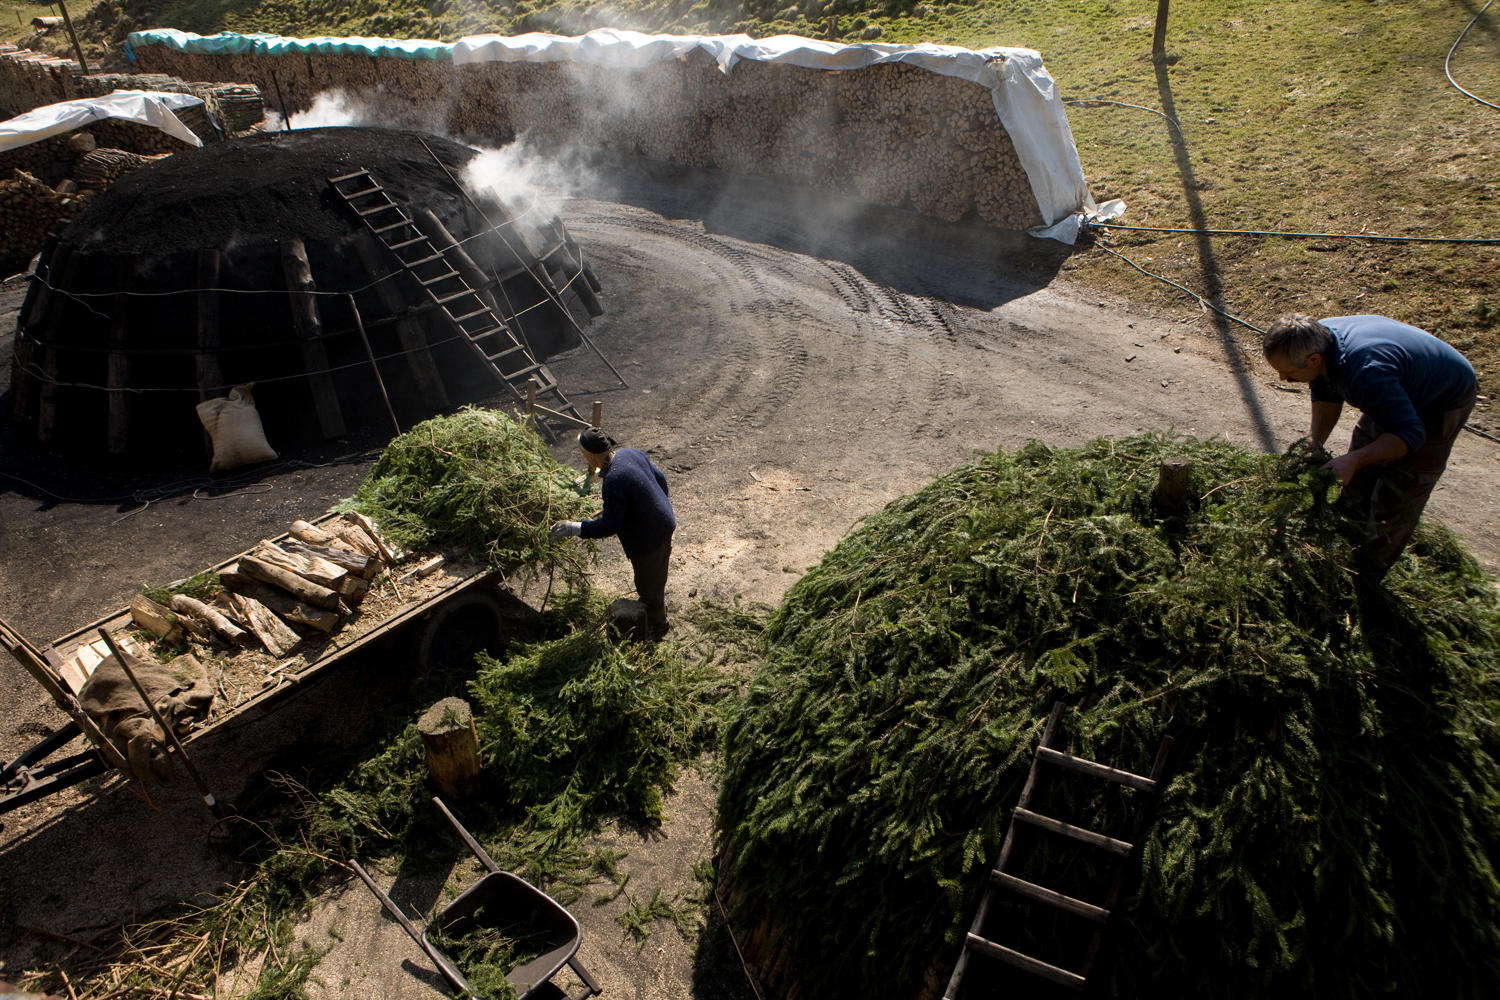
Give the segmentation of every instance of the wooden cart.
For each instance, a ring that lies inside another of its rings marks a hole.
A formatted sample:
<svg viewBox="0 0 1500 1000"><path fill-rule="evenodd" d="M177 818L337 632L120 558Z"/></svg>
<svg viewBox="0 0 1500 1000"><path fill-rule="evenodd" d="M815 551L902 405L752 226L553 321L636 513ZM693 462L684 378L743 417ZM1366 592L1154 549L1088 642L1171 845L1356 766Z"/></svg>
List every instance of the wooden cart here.
<svg viewBox="0 0 1500 1000"><path fill-rule="evenodd" d="M312 679L365 648L401 632L413 641L413 657L418 668L425 670L470 656L501 638L504 612L497 586L502 576L489 565L468 561L445 561L430 573L419 575L415 569L435 562L430 552L404 557L381 585L381 601L369 602L335 631L315 641L307 640L296 654L277 660L258 650L239 650L208 658L210 674L218 692L208 720L180 739L183 745L202 738L231 719L243 720L273 708ZM38 649L0 619L0 642L26 669L70 718L66 725L0 767L0 814L112 770L130 774L126 761L83 709L78 696L92 671L109 654L101 629L118 645L130 652L140 652L145 645L128 608L106 616ZM222 571L252 551L246 550L209 569ZM333 519L334 514L315 522L320 525Z"/></svg>

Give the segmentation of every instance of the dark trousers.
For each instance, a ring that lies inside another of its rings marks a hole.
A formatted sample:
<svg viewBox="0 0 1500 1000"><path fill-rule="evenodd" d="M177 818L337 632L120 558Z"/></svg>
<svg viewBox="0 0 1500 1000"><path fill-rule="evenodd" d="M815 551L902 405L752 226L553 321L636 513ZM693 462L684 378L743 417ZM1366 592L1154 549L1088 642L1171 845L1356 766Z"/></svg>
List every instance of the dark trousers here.
<svg viewBox="0 0 1500 1000"><path fill-rule="evenodd" d="M645 605L649 623L655 629L666 624L665 595L671 549L671 537L655 550L643 555L631 557L636 590L640 601Z"/></svg>
<svg viewBox="0 0 1500 1000"><path fill-rule="evenodd" d="M1476 402L1472 394L1466 403L1449 410L1423 415L1426 437L1423 446L1393 462L1366 467L1357 472L1341 496L1340 505L1351 517L1365 522L1368 538L1358 551L1357 558L1376 579L1383 577L1409 542L1423 510L1443 472L1454 443ZM1349 447L1351 451L1375 441L1384 431L1367 415L1362 416L1354 428Z"/></svg>

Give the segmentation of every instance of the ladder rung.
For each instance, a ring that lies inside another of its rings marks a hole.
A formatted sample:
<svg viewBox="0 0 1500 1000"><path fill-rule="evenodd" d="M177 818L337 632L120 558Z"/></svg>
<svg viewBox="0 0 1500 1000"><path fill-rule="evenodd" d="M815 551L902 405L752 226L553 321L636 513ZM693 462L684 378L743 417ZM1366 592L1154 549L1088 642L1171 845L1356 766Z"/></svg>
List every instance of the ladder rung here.
<svg viewBox="0 0 1500 1000"><path fill-rule="evenodd" d="M365 210L360 210L356 209L356 213L362 218L367 218L383 212L394 210L398 210L399 206L394 203L388 203Z"/></svg>
<svg viewBox="0 0 1500 1000"><path fill-rule="evenodd" d="M997 870L991 873L992 882L998 887L1007 889L1017 894L1092 921L1103 923L1108 919L1110 913L1107 909L1088 903Z"/></svg>
<svg viewBox="0 0 1500 1000"><path fill-rule="evenodd" d="M351 173L328 179L331 184L336 184L356 178L369 175L367 170L362 169Z"/></svg>
<svg viewBox="0 0 1500 1000"><path fill-rule="evenodd" d="M409 268L414 268L440 259L444 259L444 255L440 253L436 253L411 261L404 261L405 266Z"/></svg>
<svg viewBox="0 0 1500 1000"><path fill-rule="evenodd" d="M1108 852L1123 856L1129 854L1133 847L1131 843L1112 838L1056 819L1038 814L1024 808L1018 807L1014 810L1014 819L1036 826L1062 836L1070 838Z"/></svg>
<svg viewBox="0 0 1500 1000"><path fill-rule="evenodd" d="M418 236L418 237L395 244L387 244L388 248L394 252L398 252L403 249L410 246L421 243L428 243L426 236Z"/></svg>
<svg viewBox="0 0 1500 1000"><path fill-rule="evenodd" d="M408 219L403 219L403 221L394 224L372 229L376 236L395 229L406 227L415 228L413 223Z"/></svg>
<svg viewBox="0 0 1500 1000"><path fill-rule="evenodd" d="M340 192L345 199L351 201L360 198L366 197L370 195L385 192L384 188L377 183L373 186L356 192Z"/></svg>
<svg viewBox="0 0 1500 1000"><path fill-rule="evenodd" d="M532 365L518 369L512 372L502 372L508 380L517 380L531 375L543 369L544 364L532 364ZM538 392L545 391L540 383L538 387ZM556 384L554 383L549 383L549 388Z"/></svg>
<svg viewBox="0 0 1500 1000"><path fill-rule="evenodd" d="M435 277L423 279L418 279L423 286L430 286L459 276L459 271L450 271L446 273Z"/></svg>
<svg viewBox="0 0 1500 1000"><path fill-rule="evenodd" d="M475 311L458 316L453 317L454 321L461 324L469 320L479 317L489 316L492 315L490 308L486 307Z"/></svg>
<svg viewBox="0 0 1500 1000"><path fill-rule="evenodd" d="M1037 754L1039 759L1050 764L1079 772L1099 779L1124 785L1144 791L1154 791L1156 784L1152 779L1130 772L1109 767L1096 762L1074 756L1045 747L1038 747Z"/></svg>
<svg viewBox="0 0 1500 1000"><path fill-rule="evenodd" d="M1074 989L1082 989L1086 983L1085 978L1075 973L995 943L971 932L967 935L966 946L979 953L1022 969L1047 980Z"/></svg>
<svg viewBox="0 0 1500 1000"><path fill-rule="evenodd" d="M485 356L492 362L497 364L500 360L520 352L524 352L524 348L520 346L513 346L494 354Z"/></svg>
<svg viewBox="0 0 1500 1000"><path fill-rule="evenodd" d="M473 289L466 286L464 291L440 298L434 297L434 300L437 305L444 306L448 303L467 297L477 297L477 293Z"/></svg>

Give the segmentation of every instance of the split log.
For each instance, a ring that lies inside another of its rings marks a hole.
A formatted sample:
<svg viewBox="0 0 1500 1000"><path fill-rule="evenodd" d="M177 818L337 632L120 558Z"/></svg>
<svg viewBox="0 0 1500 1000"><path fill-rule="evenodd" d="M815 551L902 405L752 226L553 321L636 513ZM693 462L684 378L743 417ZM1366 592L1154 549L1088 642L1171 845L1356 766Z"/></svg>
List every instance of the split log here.
<svg viewBox="0 0 1500 1000"><path fill-rule="evenodd" d="M253 551L255 558L301 576L318 585L334 591L343 597L360 600L368 589L368 581L350 575L348 570L322 557L291 552L272 543L262 540Z"/></svg>
<svg viewBox="0 0 1500 1000"><path fill-rule="evenodd" d="M287 655L301 643L302 638L265 605L249 596L228 592L229 601L250 630L273 657L281 658Z"/></svg>
<svg viewBox="0 0 1500 1000"><path fill-rule="evenodd" d="M380 547L369 534L355 524L346 521L339 524L335 529L337 538L342 541L355 551L373 559L385 561L385 557Z"/></svg>
<svg viewBox="0 0 1500 1000"><path fill-rule="evenodd" d="M357 577L367 580L375 576L380 568L379 562L364 555L322 544L311 544L291 538L281 543L281 548L293 554L319 558L334 564Z"/></svg>
<svg viewBox="0 0 1500 1000"><path fill-rule="evenodd" d="M419 718L418 727L426 752L427 766L434 783L444 798L459 799L469 797L477 790L480 771L479 745L470 707L463 699L448 697L434 704Z"/></svg>
<svg viewBox="0 0 1500 1000"><path fill-rule="evenodd" d="M338 592L319 585L295 573L265 562L253 556L245 556L240 559L238 565L239 572L263 583L278 587L302 601L335 612L346 613Z"/></svg>
<svg viewBox="0 0 1500 1000"><path fill-rule="evenodd" d="M275 587L269 586L232 568L220 572L220 580L230 592L250 597L269 608L291 627L331 634L337 628L341 619L339 613L310 605Z"/></svg>
<svg viewBox="0 0 1500 1000"><path fill-rule="evenodd" d="M183 639L183 630L176 618L169 609L153 601L141 594L137 594L132 599L130 606L131 617L137 626L169 643L177 643Z"/></svg>
<svg viewBox="0 0 1500 1000"><path fill-rule="evenodd" d="M237 626L222 614L202 602L183 594L176 594L172 596L171 607L178 615L204 624L217 636L232 645L242 643L246 638L246 632Z"/></svg>
<svg viewBox="0 0 1500 1000"><path fill-rule="evenodd" d="M383 560L390 565L394 565L398 560L397 550L384 539L370 520L360 513L351 511L344 514L344 518L367 534L376 546Z"/></svg>

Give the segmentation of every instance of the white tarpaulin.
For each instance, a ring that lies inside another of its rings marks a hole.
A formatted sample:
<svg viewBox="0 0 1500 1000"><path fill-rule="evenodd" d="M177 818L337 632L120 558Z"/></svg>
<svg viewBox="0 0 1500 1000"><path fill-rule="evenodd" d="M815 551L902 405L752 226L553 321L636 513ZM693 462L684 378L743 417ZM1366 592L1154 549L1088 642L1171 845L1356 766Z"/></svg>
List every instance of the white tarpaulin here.
<svg viewBox="0 0 1500 1000"><path fill-rule="evenodd" d="M0 123L0 151L10 150L69 132L98 120L117 118L135 121L157 128L194 146L201 146L202 141L171 112L175 109L202 103L201 99L187 94L135 91L117 91L105 96L72 100L40 107Z"/></svg>
<svg viewBox="0 0 1500 1000"><path fill-rule="evenodd" d="M576 38L536 32L516 36L474 35L449 44L428 41L351 38L296 39L267 35L225 33L204 37L167 28L132 33L124 43L127 55L146 45L162 45L191 53L286 55L365 52L374 57L441 60L449 57L455 65L488 62L573 62L619 68L640 67L659 60L679 59L697 48L709 53L726 75L743 59L828 70L851 70L882 63L905 62L942 75L957 77L986 87L1030 182L1043 223L1034 234L1073 243L1085 218L1111 218L1124 212L1123 202L1113 201L1097 207L1089 193L1061 100L1038 51L1019 48L970 49L934 44L839 43L787 35L756 39L744 34L715 36L657 35L601 27Z"/></svg>
<svg viewBox="0 0 1500 1000"><path fill-rule="evenodd" d="M942 75L957 77L986 87L1027 175L1044 222L1036 234L1074 243L1084 215L1119 215L1124 204L1110 201L1101 212L1088 191L1061 99L1038 51L1018 48L967 49L948 45L863 43L852 45L785 34L757 40L747 35L707 36L651 35L604 27L574 38L534 32L517 36L476 35L453 42L453 63L567 61L623 68L639 67L659 60L680 59L695 48L708 52L727 75L741 59L828 70L850 70L888 62L905 62Z"/></svg>

